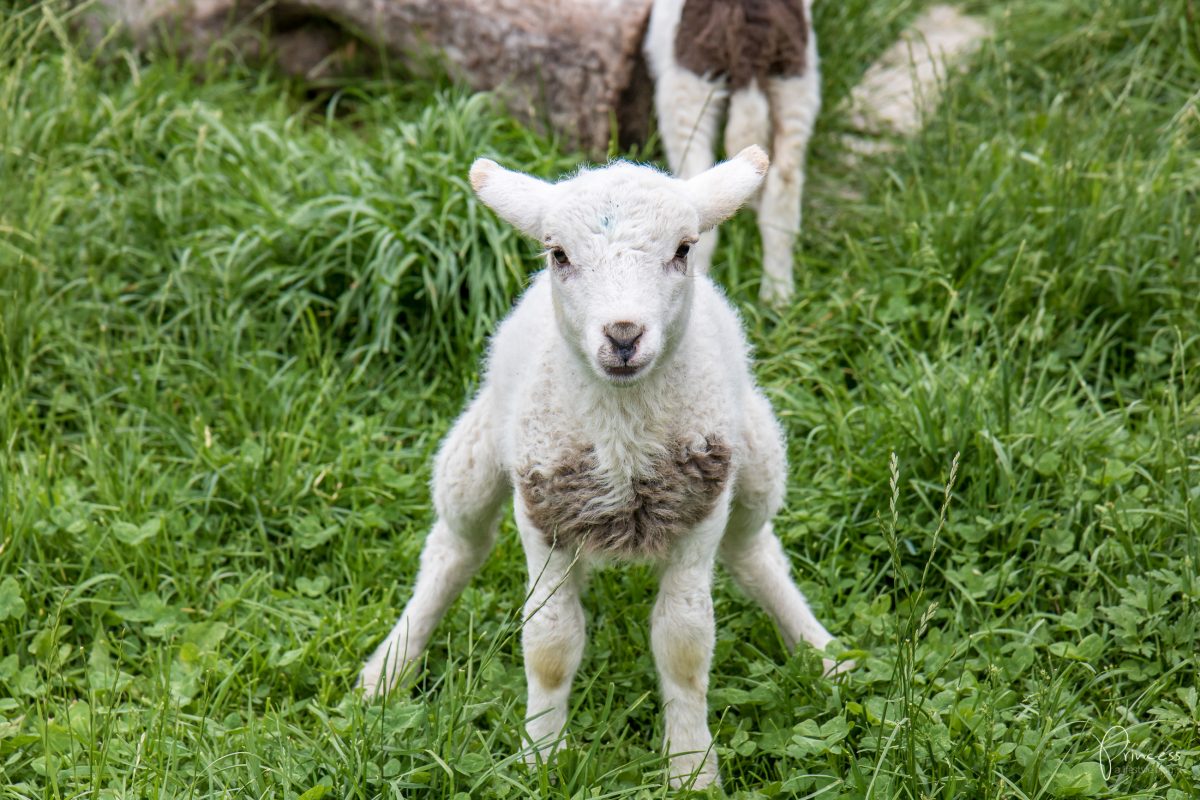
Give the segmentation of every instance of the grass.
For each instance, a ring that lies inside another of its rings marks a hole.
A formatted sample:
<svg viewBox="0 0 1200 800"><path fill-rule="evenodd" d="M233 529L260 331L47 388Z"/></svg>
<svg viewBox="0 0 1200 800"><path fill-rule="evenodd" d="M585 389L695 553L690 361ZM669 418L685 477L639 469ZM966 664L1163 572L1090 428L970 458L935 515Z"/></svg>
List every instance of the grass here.
<svg viewBox="0 0 1200 800"><path fill-rule="evenodd" d="M480 153L550 177L580 158L509 120L489 101L436 81L361 81L317 100L270 72L235 67L203 76L160 53L98 61L79 48L55 9L7 10L0 24L0 656L0 797L664 797L659 718L646 624L655 581L644 567L599 574L588 593L590 642L574 695L571 747L553 765L529 771L516 762L524 697L516 615L524 570L510 518L492 560L444 620L413 693L370 707L348 696L357 668L405 600L430 513L426 484L432 451L474 385L487 333L528 279L535 252L471 199L464 172ZM822 679L813 653L787 654L770 622L720 577L716 600L719 633L710 699L726 794L744 798L1191 798L1200 795L1200 709L1197 696L1200 564L1200 10L1192 0L1023 0L974 6L994 20L998 36L952 86L926 132L895 155L852 165L842 157L840 98L919 6L917 2L816 4L827 103L812 150L796 304L781 317L756 305L759 248L751 217L728 225L716 271L745 317L758 353L758 373L788 430L793 481L778 527L808 597L861 666L840 684Z"/></svg>

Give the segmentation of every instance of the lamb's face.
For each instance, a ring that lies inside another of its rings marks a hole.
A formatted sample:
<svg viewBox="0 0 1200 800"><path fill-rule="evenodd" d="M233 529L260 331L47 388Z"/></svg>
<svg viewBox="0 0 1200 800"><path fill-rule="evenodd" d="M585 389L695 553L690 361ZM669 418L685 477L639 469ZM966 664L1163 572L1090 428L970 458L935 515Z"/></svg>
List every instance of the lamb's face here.
<svg viewBox="0 0 1200 800"><path fill-rule="evenodd" d="M621 386L641 381L674 349L687 323L693 288L688 262L689 251L700 234L732 214L755 191L768 165L763 151L755 147L689 181L677 180L651 168L619 163L554 184L502 169L493 162L478 159L471 171L472 184L482 200L518 229L540 240L545 247L558 327L568 344L599 379Z"/></svg>
<svg viewBox="0 0 1200 800"><path fill-rule="evenodd" d="M690 309L693 283L688 270L688 251L699 235L699 218L694 206L673 180L653 170L626 164L584 174L555 186L559 200L543 215L543 238L559 330L578 355L601 378L618 384L633 383L649 374L661 355L672 350L683 330Z"/></svg>

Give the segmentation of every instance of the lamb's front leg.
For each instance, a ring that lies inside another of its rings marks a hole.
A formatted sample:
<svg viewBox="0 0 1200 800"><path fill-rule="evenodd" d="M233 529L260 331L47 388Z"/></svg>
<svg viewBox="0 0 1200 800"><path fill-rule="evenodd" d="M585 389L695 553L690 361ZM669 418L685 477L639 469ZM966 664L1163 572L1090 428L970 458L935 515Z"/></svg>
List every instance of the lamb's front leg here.
<svg viewBox="0 0 1200 800"><path fill-rule="evenodd" d="M572 552L551 547L540 530L529 521L518 499L516 513L529 572L528 596L525 604L522 637L528 692L526 730L531 748L526 760L532 763L539 757L547 761L560 743L568 712L571 683L581 660L586 638L585 619L580 599L584 568Z"/></svg>
<svg viewBox="0 0 1200 800"><path fill-rule="evenodd" d="M719 781L716 756L707 722L707 697L708 677L715 640L712 589L713 566L717 544L724 528L727 512L723 501L720 508L674 549L662 571L659 594L652 613L651 626L652 648L660 678L664 712L666 748L670 756L671 785L686 786L694 775L694 788L701 788Z"/></svg>

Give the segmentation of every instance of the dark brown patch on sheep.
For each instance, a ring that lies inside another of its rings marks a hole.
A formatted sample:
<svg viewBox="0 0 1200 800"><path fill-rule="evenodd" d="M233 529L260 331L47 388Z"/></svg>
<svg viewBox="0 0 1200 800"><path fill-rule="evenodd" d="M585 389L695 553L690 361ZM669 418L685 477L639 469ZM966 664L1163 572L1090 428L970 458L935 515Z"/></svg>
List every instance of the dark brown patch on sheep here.
<svg viewBox="0 0 1200 800"><path fill-rule="evenodd" d="M731 448L720 438L706 437L703 449L694 449L679 441L669 455L655 461L649 475L632 478L628 503L615 507L595 507L594 500L610 493L610 487L599 470L594 448L586 447L548 470L530 469L518 471L518 483L530 520L542 531L550 546L624 557L654 557L663 555L673 541L707 517L727 484L731 467Z"/></svg>
<svg viewBox="0 0 1200 800"><path fill-rule="evenodd" d="M756 79L763 88L768 77L789 77L802 75L805 70L809 28L802 0L685 0L674 43L676 60L683 67L698 75L727 79L731 90L740 89Z"/></svg>

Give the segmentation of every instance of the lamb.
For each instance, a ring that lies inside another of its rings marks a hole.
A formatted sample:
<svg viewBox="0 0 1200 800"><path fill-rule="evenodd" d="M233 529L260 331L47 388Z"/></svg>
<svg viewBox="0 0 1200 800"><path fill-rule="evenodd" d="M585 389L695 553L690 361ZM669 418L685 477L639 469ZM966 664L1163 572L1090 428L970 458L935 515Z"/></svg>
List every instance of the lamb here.
<svg viewBox="0 0 1200 800"><path fill-rule="evenodd" d="M816 40L811 25L811 0L654 0L643 51L655 83L655 100L659 129L671 170L684 179L696 176L713 165L717 132L723 116L728 116L724 131L725 152L732 153L756 143L770 149L773 164L757 204L763 252L762 301L783 306L794 294L793 251L800 225L806 151L821 104ZM715 230L702 236L693 257L696 272L707 273L718 238Z"/></svg>
<svg viewBox="0 0 1200 800"><path fill-rule="evenodd" d="M546 264L493 338L482 387L438 450L432 487L437 519L423 549L413 594L396 625L363 667L358 683L368 697L387 693L416 662L440 618L486 559L495 539L501 506L511 494L530 579L522 635L528 690L526 730L531 761L551 756L566 723L570 687L584 650L586 628L580 599L588 567L607 561L650 560L660 568L660 589L651 617L651 643L661 683L672 783L706 785L718 779L707 721L706 692L715 635L711 591L714 561L718 556L744 590L775 619L790 647L802 640L821 650L832 640L789 575L789 564L770 524L784 496L785 452L780 427L751 374L747 344L736 312L710 280L690 269L698 237L734 213L759 186L769 162L761 148L750 147L732 159L684 182L646 166L620 162L552 184L479 158L469 176L478 198L514 227L544 244ZM825 659L828 673L844 666Z"/></svg>

